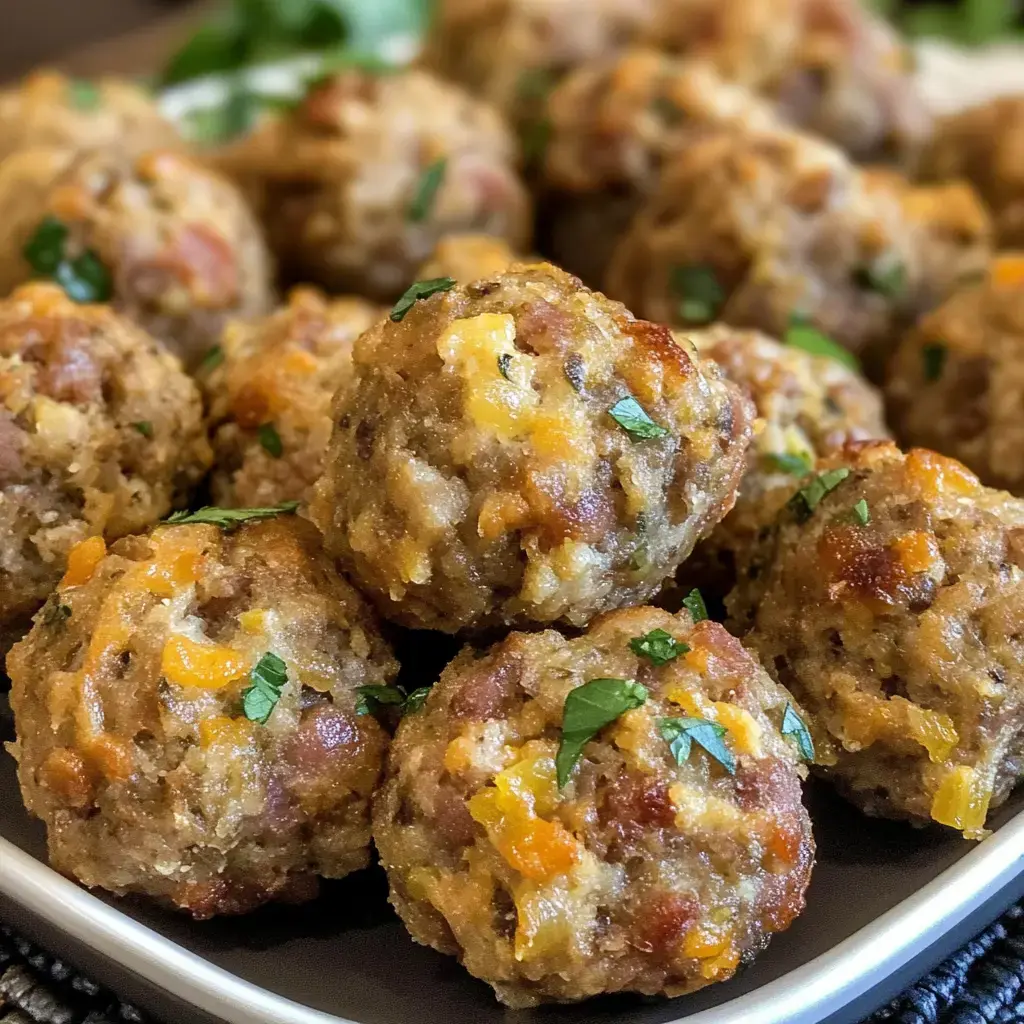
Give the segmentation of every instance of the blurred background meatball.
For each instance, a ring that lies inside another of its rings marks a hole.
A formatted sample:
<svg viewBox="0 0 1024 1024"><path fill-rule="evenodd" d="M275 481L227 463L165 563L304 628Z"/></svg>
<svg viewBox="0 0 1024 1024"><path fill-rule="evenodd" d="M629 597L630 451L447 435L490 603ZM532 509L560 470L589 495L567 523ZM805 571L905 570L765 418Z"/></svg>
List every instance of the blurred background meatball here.
<svg viewBox="0 0 1024 1024"><path fill-rule="evenodd" d="M928 446L962 461L987 484L1021 494L1024 487L1024 255L1005 254L995 260L983 281L960 291L903 337L890 365L886 387L894 427L903 444Z"/></svg>
<svg viewBox="0 0 1024 1024"><path fill-rule="evenodd" d="M116 308L130 316L182 358L187 368L192 368L218 339L222 326L231 317L260 315L272 305L272 266L259 227L243 197L232 183L183 155L159 150L132 158L110 149L87 153L41 148L21 151L0 163L0 220L5 224L0 262L0 292L37 275L53 278L76 300L112 301Z"/></svg>
<svg viewBox="0 0 1024 1024"><path fill-rule="evenodd" d="M421 71L412 70L386 74L351 69L317 83L294 112L264 121L263 127L222 153L218 162L248 189L262 213L271 244L287 277L312 281L334 291L350 291L381 299L394 299L404 290L441 235L458 232L474 232L504 237L515 250L528 249L532 229L529 198L515 171L517 156L514 139L497 111L472 96Z"/></svg>
<svg viewBox="0 0 1024 1024"><path fill-rule="evenodd" d="M221 340L223 359L211 372L202 374L216 463L211 483L215 503L224 506L260 507L289 500L304 500L320 474L332 426L330 411L332 396L351 376L353 340L385 313L366 301L354 298L328 300L308 287L292 291L287 304L266 318L230 323Z"/></svg>
<svg viewBox="0 0 1024 1024"><path fill-rule="evenodd" d="M8 658L17 733L16 754L25 806L46 823L51 864L88 886L145 895L200 917L248 911L269 900L299 901L316 896L318 876L340 877L369 863L369 798L382 769L387 737L373 717L357 715L355 687L388 683L397 667L364 602L334 571L311 524L290 515L226 532L211 524L174 526L119 541L108 554L88 540L73 551L69 570L35 626Z"/></svg>
<svg viewBox="0 0 1024 1024"><path fill-rule="evenodd" d="M790 501L752 555L728 604L737 624L752 626L744 640L779 682L787 686L808 713L820 766L842 792L869 814L941 823L979 839L989 810L1002 802L1021 775L1024 762L1024 675L1020 626L1024 612L1024 503L1003 492L987 489L961 463L921 448L903 454L889 442L855 445L819 465L819 473L790 488Z"/></svg>
<svg viewBox="0 0 1024 1024"><path fill-rule="evenodd" d="M69 551L77 542L92 536L117 537L147 528L169 512L204 475L212 457L203 427L200 395L177 361L141 330L106 307L74 304L55 286L32 283L0 302L0 659L29 626L29 621L65 571Z"/></svg>
<svg viewBox="0 0 1024 1024"><path fill-rule="evenodd" d="M512 1007L625 991L676 996L728 978L801 912L814 854L809 818L801 803L800 772L793 736L781 735L798 716L787 695L721 625L648 608L635 608L603 616L580 638L568 640L557 633L513 634L481 657L467 649L445 671L420 712L403 719L390 754L385 784L374 800L374 838L389 876L392 901L415 940L453 955ZM577 713L569 708L596 680L611 714L581 735L568 731ZM580 758L566 761L558 739Z"/></svg>
<svg viewBox="0 0 1024 1024"><path fill-rule="evenodd" d="M451 277L461 284L467 284L481 278L499 274L521 258L511 249L506 241L494 236L470 234L447 235L439 240L429 258L419 269L416 275L417 281Z"/></svg>
<svg viewBox="0 0 1024 1024"><path fill-rule="evenodd" d="M435 294L371 328L355 344L353 386L340 393L333 409L335 428L313 510L331 551L387 616L407 625L450 631L518 623L563 621L582 626L598 612L648 599L696 543L731 508L744 463L752 412L747 399L690 348L675 344L667 328L634 319L627 310L550 265L538 263Z"/></svg>
<svg viewBox="0 0 1024 1024"><path fill-rule="evenodd" d="M21 149L35 147L65 148L75 151L102 149L134 156L151 149L181 146L182 142L174 126L162 116L152 98L140 88L127 80L107 78L97 80L71 79L55 71L37 71L27 76L19 84L0 91L0 160Z"/></svg>

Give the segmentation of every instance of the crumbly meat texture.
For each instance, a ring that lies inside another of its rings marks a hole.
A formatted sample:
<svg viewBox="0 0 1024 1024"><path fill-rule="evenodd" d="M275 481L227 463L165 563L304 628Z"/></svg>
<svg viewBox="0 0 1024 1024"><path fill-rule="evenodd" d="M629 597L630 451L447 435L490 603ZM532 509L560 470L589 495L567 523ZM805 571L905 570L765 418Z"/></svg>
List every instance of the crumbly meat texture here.
<svg viewBox="0 0 1024 1024"><path fill-rule="evenodd" d="M627 310L550 265L516 265L506 273L418 301L398 324L387 319L361 336L354 347L354 386L339 395L334 407L335 430L312 507L329 549L386 616L408 625L449 631L559 621L582 626L599 612L645 601L733 504L751 432L752 409L747 398L690 348L675 344L667 328L634 319ZM613 407L636 432L631 434L612 417Z"/></svg>
<svg viewBox="0 0 1024 1024"><path fill-rule="evenodd" d="M1007 254L995 260L983 281L957 293L903 337L890 364L886 385L887 398L896 434L903 444L927 446L962 461L989 486L1004 488L1018 495L1024 491L1024 257Z"/></svg>
<svg viewBox="0 0 1024 1024"><path fill-rule="evenodd" d="M385 315L383 310L357 297L328 300L311 288L294 289L287 304L264 319L232 322L222 336L223 361L208 373L201 373L208 409L208 422L216 458L210 486L216 505L234 507L263 507L291 500L305 501L320 474L332 428L331 402L336 391L351 379L352 347L357 336Z"/></svg>
<svg viewBox="0 0 1024 1024"><path fill-rule="evenodd" d="M71 258L91 250L111 275L113 304L169 347L191 369L214 344L229 318L263 315L273 304L272 265L261 230L239 189L225 178L182 154L161 150L130 157L111 149L86 153L42 148L19 152L0 164L0 220L6 225L4 249L0 252L0 292L37 275L22 251L46 218L55 218L68 229L65 253Z"/></svg>
<svg viewBox="0 0 1024 1024"><path fill-rule="evenodd" d="M75 305L55 286L30 283L0 303L0 655L29 628L31 618L63 574L70 549L81 539L98 534L115 538L147 528L184 500L208 469L212 457L203 426L200 394L179 363L139 328L104 306Z"/></svg>
<svg viewBox="0 0 1024 1024"><path fill-rule="evenodd" d="M912 53L892 27L856 0L659 0L646 39L658 48L714 67L720 75L773 101L781 116L802 128L833 141L857 160L911 161L931 133L931 119L914 82Z"/></svg>
<svg viewBox="0 0 1024 1024"><path fill-rule="evenodd" d="M1024 96L1017 95L998 98L941 119L937 125L930 145L923 158L921 170L925 177L939 182L962 177L972 183L992 211L999 245L1004 248L1024 247Z"/></svg>
<svg viewBox="0 0 1024 1024"><path fill-rule="evenodd" d="M869 814L942 823L975 838L983 836L987 811L1001 803L1024 772L1024 655L1019 626L1024 614L1024 502L984 486L961 464L923 448L903 454L888 441L851 446L818 468L850 471L810 512L803 498L794 498L750 556L728 605L737 627L752 626L744 640L778 681L789 688L809 714L819 765L840 790ZM867 524L855 512L859 501L866 502Z"/></svg>
<svg viewBox="0 0 1024 1024"><path fill-rule="evenodd" d="M459 284L465 284L500 273L522 258L513 251L505 240L493 236L474 234L452 234L440 239L428 259L417 272L416 280L429 280L447 277L454 278Z"/></svg>
<svg viewBox="0 0 1024 1024"><path fill-rule="evenodd" d="M351 69L317 84L294 112L264 121L263 127L219 155L219 164L246 187L262 214L270 241L286 275L297 280L309 280L333 291L363 294L384 301L400 296L442 235L468 231L504 237L515 250L527 251L533 226L529 199L516 171L517 152L513 137L497 111L463 90L416 69L385 75ZM431 175L439 175L432 191Z"/></svg>
<svg viewBox="0 0 1024 1024"><path fill-rule="evenodd" d="M608 992L680 995L729 978L801 912L814 854L810 822L801 802L800 772L793 740L779 733L789 696L721 625L649 608L635 608L604 615L583 636L569 641L555 631L512 635L482 656L466 650L447 667L420 712L404 717L391 750L385 783L374 800L374 838L389 878L392 901L415 940L458 957L468 971L492 985L500 1001L514 1007L581 999ZM595 678L633 679L648 689L647 701L599 731L585 746L565 788L558 790L555 764L566 696L577 686ZM723 727L722 743L734 759L734 775L695 742L680 765L659 730L664 718L698 717ZM631 651L630 640L661 629L690 649L659 668Z"/></svg>
<svg viewBox="0 0 1024 1024"><path fill-rule="evenodd" d="M110 552L81 550L32 631L9 655L19 777L26 806L47 825L49 856L54 867L84 884L122 894L141 894L200 917L246 912L270 900L302 901L316 896L318 876L341 877L369 863L370 797L383 768L388 736L372 717L357 715L355 687L387 683L397 666L364 601L335 573L311 524L290 515L225 533L213 525L176 525L119 541ZM269 651L283 660L287 678L264 725L242 714L249 674Z"/></svg>
<svg viewBox="0 0 1024 1024"><path fill-rule="evenodd" d="M641 202L654 190L664 163L711 128L730 128L740 131L765 131L781 126L770 105L741 87L726 82L710 68L645 48L633 48L618 56L584 65L566 77L551 94L546 109L550 130L537 186L542 196L540 204L549 239L548 248L555 261L590 282L601 282L612 250Z"/></svg>
<svg viewBox="0 0 1024 1024"><path fill-rule="evenodd" d="M721 326L685 334L703 357L714 359L728 378L750 392L759 419L736 505L679 569L678 584L666 597L677 600L696 585L707 597L724 598L736 581L736 564L743 561L764 527L768 526L801 477L800 463L811 470L820 459L853 441L888 437L881 394L861 376L834 359L813 355L758 333Z"/></svg>
<svg viewBox="0 0 1024 1024"><path fill-rule="evenodd" d="M868 361L873 372L894 345L900 326L946 296L936 294L937 282L928 276L937 261L928 250L941 243L930 220L909 214L905 193L854 167L837 149L797 133L738 134L721 132L697 142L667 165L657 190L643 206L614 253L607 280L608 292L650 320L698 327L689 311L689 279L694 273L712 277L720 295L700 319L716 319L783 337L798 316ZM968 265L973 266L979 257L972 251Z"/></svg>

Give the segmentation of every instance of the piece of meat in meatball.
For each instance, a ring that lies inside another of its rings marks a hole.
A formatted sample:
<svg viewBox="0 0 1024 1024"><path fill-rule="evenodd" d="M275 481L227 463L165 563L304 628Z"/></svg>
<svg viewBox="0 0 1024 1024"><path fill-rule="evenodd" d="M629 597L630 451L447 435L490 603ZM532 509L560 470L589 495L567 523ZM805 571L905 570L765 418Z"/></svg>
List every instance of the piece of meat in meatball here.
<svg viewBox="0 0 1024 1024"><path fill-rule="evenodd" d="M179 153L155 150L133 158L111 149L86 153L40 148L18 152L0 164L0 219L5 225L4 246L0 254L0 292L38 275L56 280L77 300L110 301L178 355L190 370L216 342L227 319L264 314L273 303L272 265L258 224L238 188L220 175Z"/></svg>
<svg viewBox="0 0 1024 1024"><path fill-rule="evenodd" d="M72 552L69 570L31 632L9 655L19 779L27 808L46 823L52 866L84 884L120 894L141 894L199 917L246 912L270 900L302 901L316 896L318 876L341 877L369 863L370 797L383 768L388 736L372 717L358 715L356 687L386 684L398 668L364 601L333 569L311 524L292 515L225 530L207 523L170 526L117 542L108 554L89 540Z"/></svg>
<svg viewBox="0 0 1024 1024"><path fill-rule="evenodd" d="M983 486L961 463L922 448L903 454L889 441L853 445L819 465L817 474L790 488L790 501L741 569L740 583L726 602L738 627L750 627L743 641L807 711L822 772L867 814L938 823L982 838L988 811L1001 803L1024 772L1024 674L1019 627L1024 609L1024 502Z"/></svg>
<svg viewBox="0 0 1024 1024"><path fill-rule="evenodd" d="M292 112L265 120L261 128L219 154L219 165L238 179L254 198L284 273L295 280L309 280L335 292L352 292L387 301L401 295L440 237L454 232L474 232L504 237L515 250L527 250L532 229L529 199L516 171L516 143L498 112L470 94L417 69L385 74L351 69L318 82Z"/></svg>
<svg viewBox="0 0 1024 1024"><path fill-rule="evenodd" d="M560 621L582 626L599 612L645 601L733 505L751 431L752 407L714 364L674 341L667 328L643 321L552 265L515 265L505 273L456 288L451 279L429 285L440 292L408 304L362 335L355 344L353 386L339 394L333 409L335 429L312 509L329 549L386 616L406 625L449 631Z"/></svg>
<svg viewBox="0 0 1024 1024"><path fill-rule="evenodd" d="M322 470L325 452L332 431L331 402L335 392L351 378L353 343L359 334L385 315L384 311L360 298L327 299L311 288L296 288L287 304L263 319L231 322L221 338L222 359L210 372L199 373L208 406L208 421L216 458L210 486L217 506L261 507L289 500L305 501Z"/></svg>
<svg viewBox="0 0 1024 1024"><path fill-rule="evenodd" d="M200 393L176 360L143 331L105 306L73 304L56 285L26 284L0 303L0 664L6 649L28 629L32 617L65 571L68 555L76 543L94 535L115 538L147 528L184 500L208 469L212 457L203 426Z"/></svg>
<svg viewBox="0 0 1024 1024"><path fill-rule="evenodd" d="M515 633L482 655L467 649L447 667L420 711L403 718L390 753L385 782L374 801L374 839L389 877L392 902L415 940L458 958L469 972L490 984L501 1001L515 1008L612 992L681 995L730 977L801 913L815 851L808 816L801 803L800 768L792 723L801 721L787 694L721 625L651 608L631 608L601 617L580 637L568 640L556 632ZM612 712L581 735L570 729L580 705L600 690L599 706Z"/></svg>

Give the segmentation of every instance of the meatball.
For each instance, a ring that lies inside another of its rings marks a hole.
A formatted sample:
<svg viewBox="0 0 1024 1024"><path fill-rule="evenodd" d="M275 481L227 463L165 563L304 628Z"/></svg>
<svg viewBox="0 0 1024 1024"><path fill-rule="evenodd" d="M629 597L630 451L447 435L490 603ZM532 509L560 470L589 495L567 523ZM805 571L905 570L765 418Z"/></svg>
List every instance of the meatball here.
<svg viewBox="0 0 1024 1024"><path fill-rule="evenodd" d="M370 797L383 767L387 735L374 719L357 714L357 686L386 684L398 667L363 601L335 572L309 522L290 516L244 525L232 534L206 523L165 527L117 542L108 554L87 542L73 552L68 573L30 634L13 649L8 659L16 727L19 780L27 808L46 823L51 864L89 887L145 895L199 917L246 912L269 900L302 901L315 896L318 876L341 877L369 863Z"/></svg>
<svg viewBox="0 0 1024 1024"><path fill-rule="evenodd" d="M70 548L85 538L102 535L114 538L144 529L168 513L204 475L211 461L198 390L176 361L139 328L103 306L73 304L56 286L30 283L0 302L0 666L6 649L28 629L29 621L64 573Z"/></svg>
<svg viewBox="0 0 1024 1024"><path fill-rule="evenodd" d="M599 612L645 601L731 507L743 468L753 412L746 397L690 348L675 344L667 328L634 319L627 310L550 265L514 265L508 272L434 295L368 330L355 343L353 387L339 393L333 408L335 429L312 507L329 549L386 616L408 626L448 631L559 621L582 626Z"/></svg>
<svg viewBox="0 0 1024 1024"><path fill-rule="evenodd" d="M739 130L770 130L780 125L770 106L742 88L727 83L708 68L639 47L620 56L585 65L567 77L551 94L547 107L551 129L538 186L543 195L543 219L551 236L546 246L557 261L589 281L600 282L612 250L641 201L653 191L665 161L688 146L709 128L734 127Z"/></svg>
<svg viewBox="0 0 1024 1024"><path fill-rule="evenodd" d="M737 623L752 626L744 641L807 710L822 771L855 803L870 814L942 823L975 838L983 835L987 811L1003 801L1024 770L1024 673L1020 626L1024 612L1024 502L985 487L961 464L923 448L903 454L890 442L869 442L849 447L820 466L822 474L803 482L750 558L728 604Z"/></svg>
<svg viewBox="0 0 1024 1024"><path fill-rule="evenodd" d="M288 276L310 280L334 291L351 291L384 300L397 298L442 235L468 231L504 237L514 249L527 249L532 228L529 198L515 171L515 140L496 111L463 91L416 69L387 75L351 69L316 84L293 113L266 120L263 127L224 152L218 161L255 196L272 246Z"/></svg>
<svg viewBox="0 0 1024 1024"><path fill-rule="evenodd" d="M583 636L570 640L553 631L512 635L480 657L467 649L447 667L420 712L404 717L389 756L385 783L374 800L374 839L388 873L392 902L416 941L457 956L469 972L492 985L500 1001L514 1007L580 999L607 992L680 995L728 978L802 911L814 853L810 822L802 805L797 748L779 729L796 715L786 694L721 625L649 608L635 608L604 615ZM582 737L582 753L566 782L559 741L576 690L592 682L641 693L618 718ZM671 729L683 721L715 739L706 747L687 731L675 745ZM634 650L656 637L670 648L653 662Z"/></svg>
<svg viewBox="0 0 1024 1024"><path fill-rule="evenodd" d="M69 79L56 71L37 71L26 77L19 85L0 91L0 160L21 149L39 147L65 148L76 151L94 149L112 150L130 157L151 149L179 147L183 144L174 126L162 116L152 98L131 82L115 78L105 78L95 82Z"/></svg>
<svg viewBox="0 0 1024 1024"><path fill-rule="evenodd" d="M998 242L1002 247L1024 247L1024 95L1000 97L939 120L930 146L923 157L922 172L926 177L941 181L957 178L969 179L993 212Z"/></svg>
<svg viewBox="0 0 1024 1024"><path fill-rule="evenodd" d="M735 568L788 497L796 480L812 470L819 459L851 441L888 437L880 393L855 372L838 361L784 345L760 333L718 326L686 334L702 357L713 359L721 366L727 377L750 392L762 425L748 453L747 467L734 510L696 548L692 557L680 567L678 577L684 593L696 586L715 599L722 599L735 582Z"/></svg>
<svg viewBox="0 0 1024 1024"><path fill-rule="evenodd" d="M1024 494L1024 257L1006 255L994 261L987 277L980 283L960 291L903 337L890 364L886 390L896 433L908 445L924 445L960 459L988 485Z"/></svg>
<svg viewBox="0 0 1024 1024"><path fill-rule="evenodd" d="M294 289L286 305L264 319L231 323L222 337L223 361L204 378L216 463L210 484L217 505L250 507L274 505L289 500L305 500L321 472L332 427L330 408L334 393L351 378L352 346L356 337L385 314L376 307L358 298L327 300L311 288Z"/></svg>
<svg viewBox="0 0 1024 1024"><path fill-rule="evenodd" d="M448 277L454 278L459 283L467 284L479 279L501 273L519 258L504 240L493 236L470 234L457 234L443 237L438 242L428 260L419 268L417 280L427 280Z"/></svg>
<svg viewBox="0 0 1024 1024"><path fill-rule="evenodd" d="M41 148L21 151L0 164L0 220L6 225L4 250L0 251L0 293L34 276L55 277L74 298L111 299L116 306L168 346L191 369L217 340L228 318L260 315L272 305L272 266L258 225L236 186L182 154L159 150L133 158L109 150L78 154L71 151Z"/></svg>
<svg viewBox="0 0 1024 1024"><path fill-rule="evenodd" d="M661 49L710 64L724 77L772 99L782 117L807 130L833 141L856 159L912 159L931 132L931 119L913 80L912 54L893 29L856 0L659 0L645 38Z"/></svg>

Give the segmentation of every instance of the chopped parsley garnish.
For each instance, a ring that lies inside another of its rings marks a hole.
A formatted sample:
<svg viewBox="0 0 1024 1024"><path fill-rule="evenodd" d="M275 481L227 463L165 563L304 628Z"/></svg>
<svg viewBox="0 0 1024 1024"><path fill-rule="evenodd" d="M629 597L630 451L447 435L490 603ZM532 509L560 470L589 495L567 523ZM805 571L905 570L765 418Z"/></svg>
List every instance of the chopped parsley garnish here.
<svg viewBox="0 0 1024 1024"><path fill-rule="evenodd" d="M790 500L789 504L800 521L805 521L825 497L850 475L850 469L841 467L818 475L797 491Z"/></svg>
<svg viewBox="0 0 1024 1024"><path fill-rule="evenodd" d="M724 291L718 281L713 268L707 265L675 266L671 272L670 285L673 293L679 300L678 310L680 318L686 323L695 324L705 324L714 320L725 297Z"/></svg>
<svg viewBox="0 0 1024 1024"><path fill-rule="evenodd" d="M221 345L215 344L208 349L204 355L197 368L197 372L209 372L222 364L224 360L224 352Z"/></svg>
<svg viewBox="0 0 1024 1024"><path fill-rule="evenodd" d="M811 459L807 454L785 453L768 453L766 457L780 471L799 477L806 476L813 468Z"/></svg>
<svg viewBox="0 0 1024 1024"><path fill-rule="evenodd" d="M497 358L497 362L499 373L507 380L511 380L509 372L512 361L512 357L510 353L500 353Z"/></svg>
<svg viewBox="0 0 1024 1024"><path fill-rule="evenodd" d="M542 162L553 132L553 126L548 118L538 118L529 122L522 127L520 134L521 149L524 165L528 168L537 168Z"/></svg>
<svg viewBox="0 0 1024 1024"><path fill-rule="evenodd" d="M614 721L626 711L640 707L649 696L646 688L632 680L613 678L596 678L571 690L566 696L563 713L562 736L556 758L556 771L558 787L563 788L567 783L587 744L600 730Z"/></svg>
<svg viewBox="0 0 1024 1024"><path fill-rule="evenodd" d="M890 299L897 299L902 296L906 288L906 268L898 258L889 258L859 268L855 273L855 278L859 286L870 290Z"/></svg>
<svg viewBox="0 0 1024 1024"><path fill-rule="evenodd" d="M272 652L266 652L250 672L250 686L241 692L243 713L249 720L262 724L266 723L280 699L282 690L287 680L287 671L285 661Z"/></svg>
<svg viewBox="0 0 1024 1024"><path fill-rule="evenodd" d="M414 197L408 211L408 219L415 223L422 222L428 218L433 207L438 192L444 180L448 162L447 157L441 157L428 166L421 175Z"/></svg>
<svg viewBox="0 0 1024 1024"><path fill-rule="evenodd" d="M415 282L401 297L394 306L390 314L390 319L394 322L400 322L419 299L425 299L435 294L448 291L455 287L456 281L450 277L444 277Z"/></svg>
<svg viewBox="0 0 1024 1024"><path fill-rule="evenodd" d="M47 627L56 629L62 627L72 615L72 610L70 606L62 603L56 599L50 599L43 608L41 621Z"/></svg>
<svg viewBox="0 0 1024 1024"><path fill-rule="evenodd" d="M812 761L814 757L814 746L809 730L800 716L793 708L791 704L787 702L784 712L781 725L781 732L783 736L793 736L796 740L800 755L804 760Z"/></svg>
<svg viewBox="0 0 1024 1024"><path fill-rule="evenodd" d="M695 588L683 599L682 604L688 611L694 624L696 624L709 618L705 602L699 590Z"/></svg>
<svg viewBox="0 0 1024 1024"><path fill-rule="evenodd" d="M89 112L98 108L102 99L100 90L96 84L88 80L82 79L73 79L68 82L67 89L67 96L69 104L75 109L82 112Z"/></svg>
<svg viewBox="0 0 1024 1024"><path fill-rule="evenodd" d="M724 743L722 738L727 730L721 724L694 717L670 717L658 719L658 728L660 736L669 743L671 752L677 763L681 765L687 761L690 755L693 743L701 747L730 774L735 774L736 766L734 757Z"/></svg>
<svg viewBox="0 0 1024 1024"><path fill-rule="evenodd" d="M855 519L859 525L864 526L868 525L870 521L870 512L867 501L862 498L853 506L853 514Z"/></svg>
<svg viewBox="0 0 1024 1024"><path fill-rule="evenodd" d="M682 120L683 114L679 107L670 99L662 94L654 98L651 104L651 108L654 113L668 125L676 125Z"/></svg>
<svg viewBox="0 0 1024 1024"><path fill-rule="evenodd" d="M421 709L430 691L430 687L421 687L407 693L402 686L395 685L373 684L356 687L357 698L356 707L357 716L369 715L378 716L388 707L396 707L401 715L415 713Z"/></svg>
<svg viewBox="0 0 1024 1024"><path fill-rule="evenodd" d="M632 651L639 656L645 658L656 666L661 666L688 652L690 648L686 643L678 641L665 630L657 628L644 635L631 639L629 645Z"/></svg>
<svg viewBox="0 0 1024 1024"><path fill-rule="evenodd" d="M627 396L614 404L609 411L612 418L635 440L642 440L658 438L666 436L669 432L666 428L656 423L651 418L633 396Z"/></svg>
<svg viewBox="0 0 1024 1024"><path fill-rule="evenodd" d="M198 107L188 113L184 121L185 133L190 141L206 144L222 143L246 133L254 126L263 107L268 105L264 98L236 82L230 89L224 101L216 105Z"/></svg>
<svg viewBox="0 0 1024 1024"><path fill-rule="evenodd" d="M193 512L187 511L175 512L166 519L165 523L174 525L200 523L215 525L228 532L247 522L269 519L284 514L294 513L299 506L299 501L286 501L276 506L260 508L223 508L206 506Z"/></svg>
<svg viewBox="0 0 1024 1024"><path fill-rule="evenodd" d="M786 345L803 350L811 354L832 359L854 370L859 370L859 363L855 356L802 318L795 315L791 320L784 339Z"/></svg>
<svg viewBox="0 0 1024 1024"><path fill-rule="evenodd" d="M261 446L266 452L274 458L280 458L283 453L283 445L279 434L275 426L271 423L264 423L258 427L258 439Z"/></svg>
<svg viewBox="0 0 1024 1024"><path fill-rule="evenodd" d="M927 382L935 382L941 378L946 362L948 351L944 344L926 344L921 351L924 377Z"/></svg>
<svg viewBox="0 0 1024 1024"><path fill-rule="evenodd" d="M518 99L528 102L538 102L545 99L555 84L555 77L549 69L537 67L525 69L520 75L517 81L516 91Z"/></svg>
<svg viewBox="0 0 1024 1024"><path fill-rule="evenodd" d="M78 303L106 302L110 299L112 292L112 282L109 272L92 250L86 250L71 259L66 256L66 245L69 232L67 226L50 214L41 221L32 237L22 249L23 256L38 276L52 279L61 286L70 299Z"/></svg>
<svg viewBox="0 0 1024 1024"><path fill-rule="evenodd" d="M421 709L430 692L431 687L427 686L417 688L409 693L405 700L402 710L403 715L415 713Z"/></svg>
<svg viewBox="0 0 1024 1024"><path fill-rule="evenodd" d="M149 421L139 421L137 422L133 422L131 425L139 434L148 439L152 439L154 435L153 424Z"/></svg>

